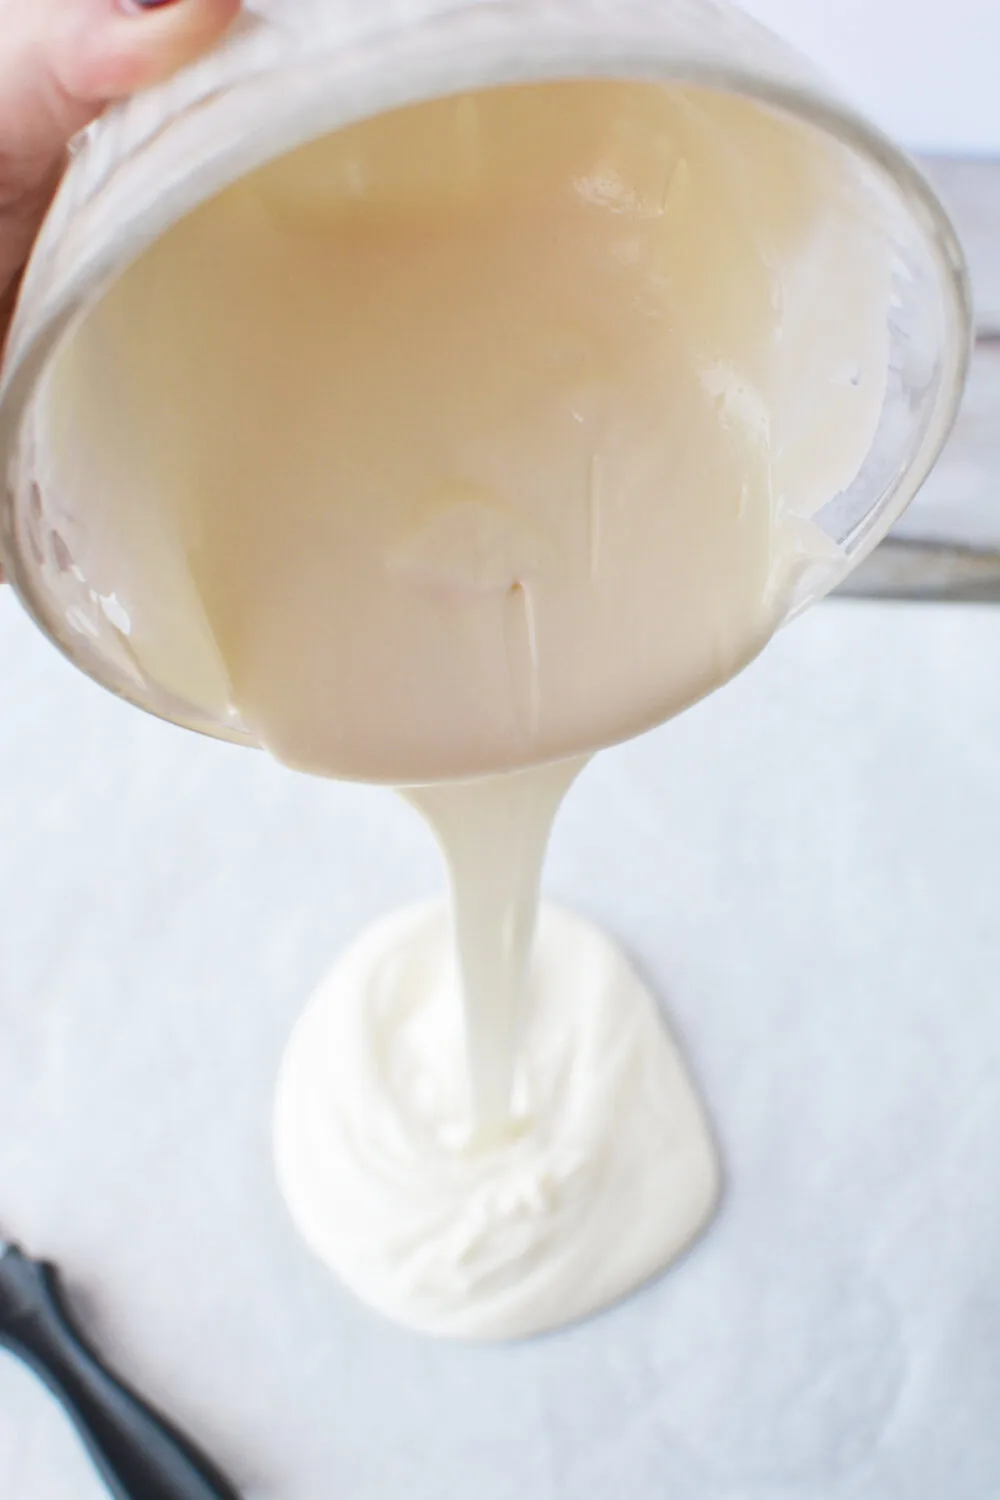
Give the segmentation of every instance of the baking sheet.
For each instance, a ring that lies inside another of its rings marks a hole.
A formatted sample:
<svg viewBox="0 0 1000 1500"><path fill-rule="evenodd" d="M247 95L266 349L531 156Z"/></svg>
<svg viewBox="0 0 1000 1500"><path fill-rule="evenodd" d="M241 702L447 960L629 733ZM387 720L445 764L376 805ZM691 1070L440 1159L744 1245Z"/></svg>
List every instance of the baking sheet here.
<svg viewBox="0 0 1000 1500"><path fill-rule="evenodd" d="M386 792L311 782L244 750L200 740L126 708L73 672L30 628L7 592L0 601L0 1229L65 1267L83 1322L113 1362L196 1436L256 1500L785 1500L997 1500L1000 1478L1000 611L827 604L788 630L738 682L670 727L598 759L570 795L552 849L547 888L616 932L661 995L711 1107L729 1179L722 1211L708 1235L672 1273L609 1313L556 1336L506 1348L449 1346L399 1331L358 1306L298 1244L274 1187L268 1145L273 1076L291 1023L337 950L372 916L440 887L436 855L416 816ZM0 1354L0 1494L7 1500L95 1500L103 1493L52 1401L20 1366Z"/></svg>

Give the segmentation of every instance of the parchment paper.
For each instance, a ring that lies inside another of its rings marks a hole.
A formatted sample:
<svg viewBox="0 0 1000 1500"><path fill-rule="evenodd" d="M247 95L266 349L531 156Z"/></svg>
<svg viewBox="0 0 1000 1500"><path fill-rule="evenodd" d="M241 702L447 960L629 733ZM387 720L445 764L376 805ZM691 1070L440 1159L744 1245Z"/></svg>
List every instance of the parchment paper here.
<svg viewBox="0 0 1000 1500"><path fill-rule="evenodd" d="M268 1137L273 1076L291 1023L338 948L375 914L440 886L436 855L416 816L385 792L307 781L250 752L208 742L140 715L74 674L25 622L8 592L0 601L0 1230L65 1268L83 1322L114 1363L203 1443L255 1500L997 1500L1000 1464L1000 611L826 604L786 632L741 680L670 727L598 759L570 796L554 842L547 883L554 895L607 923L655 985L710 1104L729 1178L723 1209L706 1238L665 1278L609 1313L559 1335L517 1346L461 1347L401 1333L357 1305L298 1244L273 1185ZM5 1500L91 1500L102 1493L58 1411L26 1371L0 1355L0 1495Z"/></svg>

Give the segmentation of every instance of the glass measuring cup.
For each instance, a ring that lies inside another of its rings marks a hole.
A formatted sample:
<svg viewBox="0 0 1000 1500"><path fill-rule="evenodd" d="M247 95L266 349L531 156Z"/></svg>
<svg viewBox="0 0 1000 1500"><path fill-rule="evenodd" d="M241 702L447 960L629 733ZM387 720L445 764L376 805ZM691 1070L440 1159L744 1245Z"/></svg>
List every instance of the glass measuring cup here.
<svg viewBox="0 0 1000 1500"><path fill-rule="evenodd" d="M969 297L961 253L938 199L908 159L834 96L799 57L732 7L709 0L680 0L665 8L634 0L483 4L379 3L358 14L346 5L288 0L256 7L221 50L172 82L112 112L81 140L29 269L7 351L0 395L0 452L7 480L0 502L0 554L11 582L37 623L73 662L105 686L151 712L222 738L253 742L234 707L212 692L184 692L136 660L114 591L94 584L75 544L89 522L83 498L49 485L39 393L61 345L125 269L168 229L221 189L270 159L338 128L409 104L512 84L600 78L703 86L731 92L793 117L843 143L864 169L891 245L893 272L885 398L873 444L854 481L812 518L836 546L822 564L805 571L783 605L786 618L840 582L891 527L928 472L954 419L968 355Z"/></svg>

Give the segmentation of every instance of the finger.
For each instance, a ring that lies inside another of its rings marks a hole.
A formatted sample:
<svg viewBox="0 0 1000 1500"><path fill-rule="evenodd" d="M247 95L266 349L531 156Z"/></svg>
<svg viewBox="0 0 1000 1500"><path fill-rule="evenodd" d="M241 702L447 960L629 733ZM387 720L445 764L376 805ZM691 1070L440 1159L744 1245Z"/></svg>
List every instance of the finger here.
<svg viewBox="0 0 1000 1500"><path fill-rule="evenodd" d="M160 0L155 5L137 0L0 0L0 352L9 318L13 284L28 255L63 169L68 141L95 117L107 103L164 79L218 40L239 11L241 0Z"/></svg>
<svg viewBox="0 0 1000 1500"><path fill-rule="evenodd" d="M11 313L18 277L63 170L67 145L108 103L161 81L218 41L240 10L240 0L53 0L0 0L0 357Z"/></svg>
<svg viewBox="0 0 1000 1500"><path fill-rule="evenodd" d="M105 104L162 80L218 40L239 10L239 0L164 0L153 6L136 0L0 0L0 203L16 194L19 184L28 189L51 172L71 137L98 114Z"/></svg>
<svg viewBox="0 0 1000 1500"><path fill-rule="evenodd" d="M68 17L60 34L51 32L49 51L53 70L67 96L86 108L119 98L157 83L202 53L220 37L240 10L240 0L161 0L155 5L132 0L78 0L75 5L62 0L61 11Z"/></svg>

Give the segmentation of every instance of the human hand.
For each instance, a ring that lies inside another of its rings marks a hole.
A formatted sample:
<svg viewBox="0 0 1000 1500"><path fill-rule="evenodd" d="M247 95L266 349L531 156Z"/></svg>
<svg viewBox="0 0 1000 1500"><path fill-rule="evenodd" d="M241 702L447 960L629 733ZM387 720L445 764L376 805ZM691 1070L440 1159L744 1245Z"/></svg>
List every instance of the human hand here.
<svg viewBox="0 0 1000 1500"><path fill-rule="evenodd" d="M35 238L64 171L69 141L111 102L162 80L215 42L240 10L240 0L0 0L0 354L5 343L21 277Z"/></svg>
<svg viewBox="0 0 1000 1500"><path fill-rule="evenodd" d="M6 337L21 273L63 171L69 141L109 103L165 78L217 40L239 10L241 0L0 0L0 350Z"/></svg>

